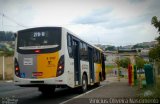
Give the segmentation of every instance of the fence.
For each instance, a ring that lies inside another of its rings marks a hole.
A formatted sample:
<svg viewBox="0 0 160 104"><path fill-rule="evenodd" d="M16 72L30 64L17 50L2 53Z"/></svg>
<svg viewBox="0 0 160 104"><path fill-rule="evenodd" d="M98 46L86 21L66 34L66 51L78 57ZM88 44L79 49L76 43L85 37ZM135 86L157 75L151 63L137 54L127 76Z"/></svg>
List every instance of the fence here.
<svg viewBox="0 0 160 104"><path fill-rule="evenodd" d="M13 57L2 57L4 56L0 57L0 80L12 80L13 78Z"/></svg>

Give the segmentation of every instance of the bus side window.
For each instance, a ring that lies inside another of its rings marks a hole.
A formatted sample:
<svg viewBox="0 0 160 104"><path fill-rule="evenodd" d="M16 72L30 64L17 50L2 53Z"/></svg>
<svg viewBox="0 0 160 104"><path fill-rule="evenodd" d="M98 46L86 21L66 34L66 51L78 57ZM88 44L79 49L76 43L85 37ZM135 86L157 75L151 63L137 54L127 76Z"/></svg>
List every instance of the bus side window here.
<svg viewBox="0 0 160 104"><path fill-rule="evenodd" d="M101 63L101 57L99 56L101 56L99 51L98 50L94 50L94 62L97 63Z"/></svg>
<svg viewBox="0 0 160 104"><path fill-rule="evenodd" d="M83 46L81 41L80 44L80 59L83 60Z"/></svg>
<svg viewBox="0 0 160 104"><path fill-rule="evenodd" d="M88 59L88 51L87 44L83 42L80 42L80 54L81 60L87 61Z"/></svg>
<svg viewBox="0 0 160 104"><path fill-rule="evenodd" d="M72 39L71 35L68 34L67 37L67 43L69 56L70 57L72 58L73 56L72 43Z"/></svg>
<svg viewBox="0 0 160 104"><path fill-rule="evenodd" d="M97 53L95 49L94 51L94 61L96 64L97 60Z"/></svg>
<svg viewBox="0 0 160 104"><path fill-rule="evenodd" d="M101 63L101 56L99 50L98 53L98 63Z"/></svg>
<svg viewBox="0 0 160 104"><path fill-rule="evenodd" d="M83 44L84 50L84 60L86 60L87 62L88 58L88 51L87 44L85 43Z"/></svg>

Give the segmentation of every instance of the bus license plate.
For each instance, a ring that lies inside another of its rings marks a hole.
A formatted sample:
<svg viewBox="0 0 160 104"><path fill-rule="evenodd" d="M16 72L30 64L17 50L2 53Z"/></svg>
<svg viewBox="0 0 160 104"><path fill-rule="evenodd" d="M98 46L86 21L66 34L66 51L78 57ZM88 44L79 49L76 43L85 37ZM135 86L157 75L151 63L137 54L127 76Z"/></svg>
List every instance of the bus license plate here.
<svg viewBox="0 0 160 104"><path fill-rule="evenodd" d="M44 74L41 72L33 72L33 74L31 75L36 76L42 76Z"/></svg>

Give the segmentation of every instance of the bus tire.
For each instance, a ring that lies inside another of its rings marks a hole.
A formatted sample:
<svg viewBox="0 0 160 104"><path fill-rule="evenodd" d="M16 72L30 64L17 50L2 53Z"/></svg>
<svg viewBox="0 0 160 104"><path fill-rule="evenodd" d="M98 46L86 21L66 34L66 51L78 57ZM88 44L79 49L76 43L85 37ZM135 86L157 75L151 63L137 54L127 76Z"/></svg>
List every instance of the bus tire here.
<svg viewBox="0 0 160 104"><path fill-rule="evenodd" d="M99 87L100 85L100 81L96 83L95 82L95 87Z"/></svg>
<svg viewBox="0 0 160 104"><path fill-rule="evenodd" d="M87 75L86 77L85 73L82 78L82 85L80 89L80 93L83 93L87 91L88 87Z"/></svg>
<svg viewBox="0 0 160 104"><path fill-rule="evenodd" d="M52 96L54 94L55 90L55 86L42 86L44 87L39 87L39 91L43 94L42 95L48 96Z"/></svg>

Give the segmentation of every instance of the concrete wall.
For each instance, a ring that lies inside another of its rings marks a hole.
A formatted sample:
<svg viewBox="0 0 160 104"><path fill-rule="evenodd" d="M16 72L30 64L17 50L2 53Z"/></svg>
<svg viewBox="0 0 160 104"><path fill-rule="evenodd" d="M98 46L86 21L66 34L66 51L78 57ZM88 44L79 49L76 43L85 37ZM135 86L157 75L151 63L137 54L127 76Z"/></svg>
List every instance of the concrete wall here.
<svg viewBox="0 0 160 104"><path fill-rule="evenodd" d="M10 80L13 79L13 57L4 57L5 61L4 60L5 65L4 63L5 67L5 78L6 80ZM2 80L2 74L3 70L2 72L3 68L3 57L0 57L0 80Z"/></svg>

